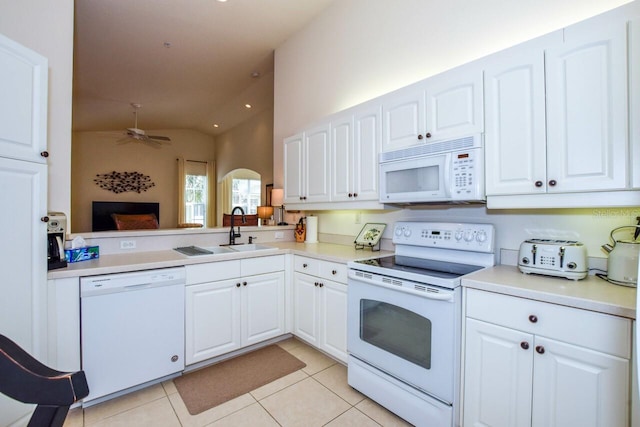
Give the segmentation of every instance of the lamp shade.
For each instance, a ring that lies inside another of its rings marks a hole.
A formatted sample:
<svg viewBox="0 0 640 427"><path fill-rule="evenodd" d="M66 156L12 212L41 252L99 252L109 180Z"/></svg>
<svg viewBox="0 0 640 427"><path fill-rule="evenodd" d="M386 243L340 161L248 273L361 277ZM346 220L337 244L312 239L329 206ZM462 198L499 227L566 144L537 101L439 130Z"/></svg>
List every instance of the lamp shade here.
<svg viewBox="0 0 640 427"><path fill-rule="evenodd" d="M284 196L283 189L273 189L271 194L272 200L271 202L272 206L282 206L283 204L283 200Z"/></svg>
<svg viewBox="0 0 640 427"><path fill-rule="evenodd" d="M258 206L257 209L257 214L260 219L269 219L273 215L273 211L274 211L272 206Z"/></svg>

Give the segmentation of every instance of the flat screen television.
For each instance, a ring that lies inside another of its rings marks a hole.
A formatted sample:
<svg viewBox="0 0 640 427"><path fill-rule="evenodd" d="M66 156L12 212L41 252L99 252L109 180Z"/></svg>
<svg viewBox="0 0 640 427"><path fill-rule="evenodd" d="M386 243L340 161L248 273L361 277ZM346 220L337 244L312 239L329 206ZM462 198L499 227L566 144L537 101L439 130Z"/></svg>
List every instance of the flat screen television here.
<svg viewBox="0 0 640 427"><path fill-rule="evenodd" d="M112 213L121 214L147 214L154 213L159 222L159 202L120 202L92 201L92 232L103 231L116 230L116 226L111 216Z"/></svg>

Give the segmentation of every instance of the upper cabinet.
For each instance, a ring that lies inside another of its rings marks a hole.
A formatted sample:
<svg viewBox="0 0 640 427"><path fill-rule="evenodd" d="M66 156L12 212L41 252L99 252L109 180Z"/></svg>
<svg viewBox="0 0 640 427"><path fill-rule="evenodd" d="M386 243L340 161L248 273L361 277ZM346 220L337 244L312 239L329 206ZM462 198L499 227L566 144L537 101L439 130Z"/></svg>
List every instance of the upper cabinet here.
<svg viewBox="0 0 640 427"><path fill-rule="evenodd" d="M630 22L629 29L629 80L630 84L629 91L629 111L630 141L631 153L630 157L631 173L631 184L634 189L640 189L640 17Z"/></svg>
<svg viewBox="0 0 640 427"><path fill-rule="evenodd" d="M485 142L487 207L493 208L571 207L592 206L622 206L637 205L638 194L627 190L638 187L638 172L631 171L629 151L633 154L638 132L628 114L638 114L634 92L634 78L627 80L628 64L639 68L637 54L628 42L627 22L631 8L623 12L619 9L485 58L485 109L486 119Z"/></svg>
<svg viewBox="0 0 640 427"><path fill-rule="evenodd" d="M332 181L331 202L337 202L378 201L378 155L380 151L381 131L381 109L379 105L365 105L354 110L338 116L331 122L332 136Z"/></svg>
<svg viewBox="0 0 640 427"><path fill-rule="evenodd" d="M0 34L0 92L5 100L12 101L0 103L0 157L10 158L41 163L45 163L48 155L46 151L46 144L48 84L48 62L46 58L24 47Z"/></svg>
<svg viewBox="0 0 640 427"><path fill-rule="evenodd" d="M330 146L331 128L329 124L324 124L288 138L284 142L284 203L289 204L317 202L329 202Z"/></svg>
<svg viewBox="0 0 640 427"><path fill-rule="evenodd" d="M474 63L443 73L384 96L382 100L384 128L382 151L390 151L416 145L453 138L458 136L482 132L484 126L482 72Z"/></svg>

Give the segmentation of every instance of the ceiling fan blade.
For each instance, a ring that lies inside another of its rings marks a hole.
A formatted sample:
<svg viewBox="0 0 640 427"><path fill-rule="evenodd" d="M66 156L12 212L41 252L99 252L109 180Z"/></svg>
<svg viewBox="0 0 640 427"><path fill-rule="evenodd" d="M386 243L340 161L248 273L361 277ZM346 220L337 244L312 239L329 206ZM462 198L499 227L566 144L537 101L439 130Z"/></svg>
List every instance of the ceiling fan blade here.
<svg viewBox="0 0 640 427"><path fill-rule="evenodd" d="M151 139L163 141L170 141L172 140L168 137L164 136L159 136L147 135L148 138Z"/></svg>

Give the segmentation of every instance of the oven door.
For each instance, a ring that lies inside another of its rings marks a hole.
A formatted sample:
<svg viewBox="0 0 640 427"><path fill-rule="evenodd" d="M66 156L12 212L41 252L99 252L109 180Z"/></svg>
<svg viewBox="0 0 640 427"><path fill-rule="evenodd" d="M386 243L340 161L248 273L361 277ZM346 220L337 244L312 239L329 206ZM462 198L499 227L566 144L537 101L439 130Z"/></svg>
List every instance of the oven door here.
<svg viewBox="0 0 640 427"><path fill-rule="evenodd" d="M454 290L439 289L439 293L433 295L427 292L397 290L394 286L370 282L365 278L354 278L350 275L348 283L348 351L355 357L448 404L452 404L454 400L454 383L459 365L461 292L459 287ZM423 283L417 286L424 287Z"/></svg>

